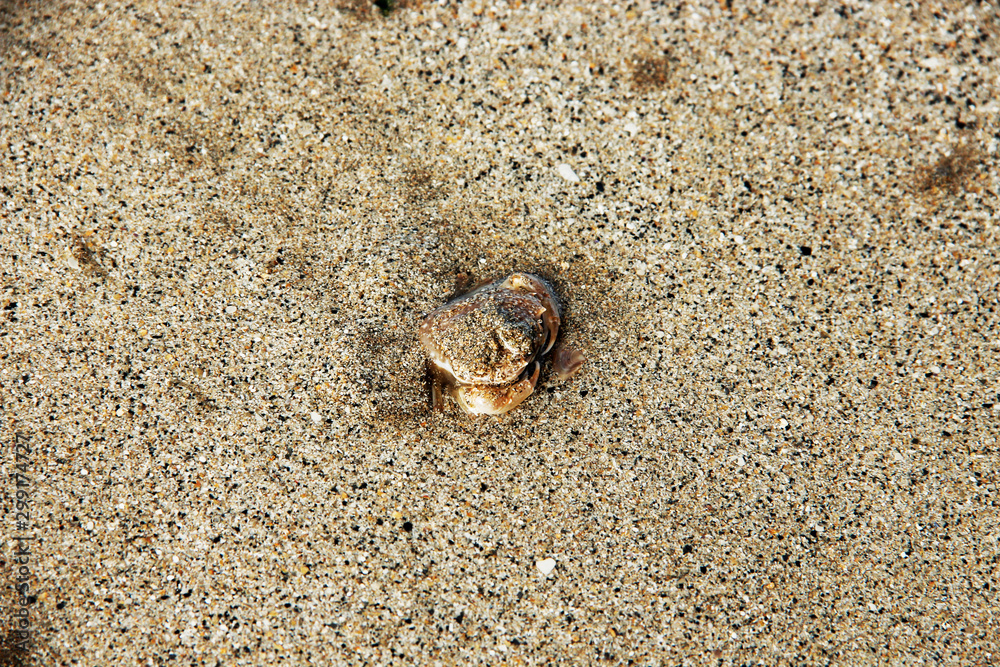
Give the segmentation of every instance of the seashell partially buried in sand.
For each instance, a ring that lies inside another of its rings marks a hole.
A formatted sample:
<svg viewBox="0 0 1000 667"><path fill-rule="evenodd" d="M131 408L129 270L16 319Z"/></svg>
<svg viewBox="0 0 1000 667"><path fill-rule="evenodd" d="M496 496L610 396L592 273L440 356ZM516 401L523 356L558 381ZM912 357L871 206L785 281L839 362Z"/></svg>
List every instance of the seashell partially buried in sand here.
<svg viewBox="0 0 1000 667"><path fill-rule="evenodd" d="M443 390L447 390L467 414L505 414L522 402L534 391L540 371L539 359L554 347L561 321L561 304L548 282L534 274L514 273L505 279L481 286L452 300L428 314L419 330L419 338L428 355L433 378L432 401L435 408L443 407ZM585 360L581 351L563 348L553 353L553 367L557 378L567 379L579 370Z"/></svg>

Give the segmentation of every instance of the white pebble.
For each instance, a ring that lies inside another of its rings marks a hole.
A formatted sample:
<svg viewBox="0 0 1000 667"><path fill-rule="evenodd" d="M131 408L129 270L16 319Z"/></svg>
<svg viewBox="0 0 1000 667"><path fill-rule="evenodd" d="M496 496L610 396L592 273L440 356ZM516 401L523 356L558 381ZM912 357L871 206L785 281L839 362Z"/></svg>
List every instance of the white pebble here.
<svg viewBox="0 0 1000 667"><path fill-rule="evenodd" d="M225 312L230 315L231 315L235 314L237 310L236 306L231 305L226 307Z"/></svg>
<svg viewBox="0 0 1000 667"><path fill-rule="evenodd" d="M558 171L560 175L566 180L575 183L580 182L580 180L570 165L563 163L558 166Z"/></svg>
<svg viewBox="0 0 1000 667"><path fill-rule="evenodd" d="M640 261L636 261L635 266L635 273L641 277L645 275L647 271L647 263Z"/></svg>
<svg viewBox="0 0 1000 667"><path fill-rule="evenodd" d="M317 424L321 423L323 419L322 415L320 413L313 411L310 416L313 422Z"/></svg>
<svg viewBox="0 0 1000 667"><path fill-rule="evenodd" d="M546 576L550 574L553 570L556 564L555 559L551 558L547 558L536 562L536 566L541 573Z"/></svg>

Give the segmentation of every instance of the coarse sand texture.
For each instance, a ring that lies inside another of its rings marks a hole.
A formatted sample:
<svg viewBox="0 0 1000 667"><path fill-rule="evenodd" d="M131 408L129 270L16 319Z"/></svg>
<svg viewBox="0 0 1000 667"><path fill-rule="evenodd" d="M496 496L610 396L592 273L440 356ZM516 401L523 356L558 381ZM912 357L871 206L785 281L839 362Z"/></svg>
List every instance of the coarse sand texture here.
<svg viewBox="0 0 1000 667"><path fill-rule="evenodd" d="M0 0L0 645L0 667L31 665L991 665L1000 662L1000 453L1000 196L1000 10L995 3L652 2L250 1L204 2ZM431 412L420 324L461 286L500 280L518 271L544 279L561 303L558 343L587 358L579 373L558 381L551 352L541 355L536 389L508 414L469 418L452 399Z"/></svg>

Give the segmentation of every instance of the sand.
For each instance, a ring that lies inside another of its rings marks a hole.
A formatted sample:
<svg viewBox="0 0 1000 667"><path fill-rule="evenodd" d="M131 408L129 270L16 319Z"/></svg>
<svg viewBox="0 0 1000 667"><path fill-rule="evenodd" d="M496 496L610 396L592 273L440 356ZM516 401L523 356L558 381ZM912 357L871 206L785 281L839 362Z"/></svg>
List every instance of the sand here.
<svg viewBox="0 0 1000 667"><path fill-rule="evenodd" d="M1 2L0 9L0 375L5 628L0 664L129 665L418 664L801 665L990 664L1000 659L997 486L1000 391L997 156L1000 133L1000 15L995 6L716 2L699 5L410 2L384 12L359 2L158 3ZM548 277L568 308L560 339L589 358L579 375L559 383L546 363L537 392L506 417L471 420L454 407L432 414L417 326L461 280L493 280L517 269ZM30 641L22 652L11 629L19 609L28 609ZM18 470L26 471L28 518L16 516Z"/></svg>

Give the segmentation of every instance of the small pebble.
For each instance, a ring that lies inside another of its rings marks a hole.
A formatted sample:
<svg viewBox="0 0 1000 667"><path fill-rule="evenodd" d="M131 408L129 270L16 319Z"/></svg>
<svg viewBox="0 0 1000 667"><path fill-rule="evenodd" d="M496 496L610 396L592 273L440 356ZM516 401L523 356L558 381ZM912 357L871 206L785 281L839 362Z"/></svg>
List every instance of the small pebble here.
<svg viewBox="0 0 1000 667"><path fill-rule="evenodd" d="M556 564L555 559L551 558L547 558L536 562L536 566L541 573L546 576L550 574L553 570Z"/></svg>

